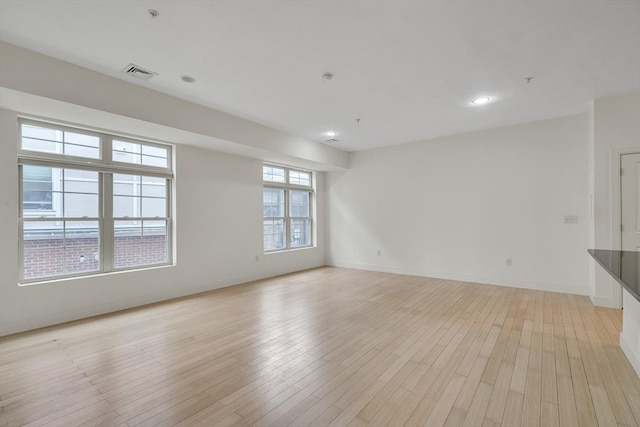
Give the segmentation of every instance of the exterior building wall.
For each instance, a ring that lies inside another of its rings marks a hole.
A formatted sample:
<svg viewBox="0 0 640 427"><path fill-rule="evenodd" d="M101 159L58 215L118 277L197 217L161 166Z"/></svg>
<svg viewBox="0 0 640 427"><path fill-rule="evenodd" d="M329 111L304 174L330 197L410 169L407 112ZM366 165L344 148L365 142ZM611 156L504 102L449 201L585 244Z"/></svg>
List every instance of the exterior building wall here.
<svg viewBox="0 0 640 427"><path fill-rule="evenodd" d="M99 270L99 242L97 237L57 238L49 238L37 237L30 239L26 239L23 244L24 256L24 275L26 279L33 278L95 271ZM152 264L160 264L166 262L166 235L149 235L142 240L140 236L125 236L116 238L114 244L116 250L114 254L114 262L116 266L122 267Z"/></svg>

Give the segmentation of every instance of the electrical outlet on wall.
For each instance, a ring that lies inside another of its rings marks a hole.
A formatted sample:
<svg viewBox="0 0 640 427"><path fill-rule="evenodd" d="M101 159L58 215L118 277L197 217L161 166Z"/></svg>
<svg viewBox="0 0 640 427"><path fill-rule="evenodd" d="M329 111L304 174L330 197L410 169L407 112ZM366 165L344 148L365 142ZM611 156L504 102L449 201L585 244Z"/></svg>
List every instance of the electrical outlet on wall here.
<svg viewBox="0 0 640 427"><path fill-rule="evenodd" d="M381 251L379 248L377 251L377 256L381 256Z"/></svg>
<svg viewBox="0 0 640 427"><path fill-rule="evenodd" d="M507 258L506 261L506 266L510 266L508 267L512 266L512 260L511 258Z"/></svg>
<svg viewBox="0 0 640 427"><path fill-rule="evenodd" d="M579 222L579 216L577 215L565 215L564 218L564 223L567 224L578 224Z"/></svg>

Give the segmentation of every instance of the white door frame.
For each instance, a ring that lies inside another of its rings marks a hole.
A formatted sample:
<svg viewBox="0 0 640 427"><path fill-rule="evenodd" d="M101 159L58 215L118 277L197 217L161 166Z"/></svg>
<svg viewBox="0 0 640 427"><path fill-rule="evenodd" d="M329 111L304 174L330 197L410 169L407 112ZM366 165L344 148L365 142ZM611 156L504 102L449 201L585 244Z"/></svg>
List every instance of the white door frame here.
<svg viewBox="0 0 640 427"><path fill-rule="evenodd" d="M610 246L612 250L620 250L622 245L621 232L622 217L621 178L620 174L621 166L621 155L640 153L640 146L612 149L610 160L611 179L610 198L611 234ZM611 280L612 284L612 299L611 303L614 308L622 308L622 286L613 280Z"/></svg>

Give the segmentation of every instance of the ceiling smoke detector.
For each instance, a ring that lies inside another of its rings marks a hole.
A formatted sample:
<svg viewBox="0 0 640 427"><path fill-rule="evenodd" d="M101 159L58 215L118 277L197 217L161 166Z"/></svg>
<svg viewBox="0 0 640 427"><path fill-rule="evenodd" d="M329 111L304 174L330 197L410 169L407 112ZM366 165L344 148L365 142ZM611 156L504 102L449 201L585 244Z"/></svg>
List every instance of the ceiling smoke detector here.
<svg viewBox="0 0 640 427"><path fill-rule="evenodd" d="M132 63L131 63L125 67L120 71L123 73L142 80L148 80L159 74L157 73L143 68Z"/></svg>
<svg viewBox="0 0 640 427"><path fill-rule="evenodd" d="M330 143L335 143L339 142L339 140L335 138L333 138L325 140L325 142Z"/></svg>
<svg viewBox="0 0 640 427"><path fill-rule="evenodd" d="M151 17L153 19L155 19L159 16L159 12L157 10L153 9L148 9L147 12Z"/></svg>
<svg viewBox="0 0 640 427"><path fill-rule="evenodd" d="M326 81L330 81L335 76L332 73L328 72L327 72L322 75L322 79Z"/></svg>
<svg viewBox="0 0 640 427"><path fill-rule="evenodd" d="M181 75L181 80L187 83L194 83L196 81L194 77L187 75L183 75L182 77Z"/></svg>

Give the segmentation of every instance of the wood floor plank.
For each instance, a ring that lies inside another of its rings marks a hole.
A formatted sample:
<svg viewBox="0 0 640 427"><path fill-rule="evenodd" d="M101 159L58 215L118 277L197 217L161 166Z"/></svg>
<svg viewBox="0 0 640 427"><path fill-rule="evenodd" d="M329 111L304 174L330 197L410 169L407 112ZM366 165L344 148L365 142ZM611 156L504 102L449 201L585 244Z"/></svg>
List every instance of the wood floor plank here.
<svg viewBox="0 0 640 427"><path fill-rule="evenodd" d="M522 426L535 426L540 425L541 397L541 373L539 370L530 367L527 374L522 420Z"/></svg>
<svg viewBox="0 0 640 427"><path fill-rule="evenodd" d="M541 397L543 401L557 405L558 401L557 396L557 379L555 367L555 357L553 353L544 350L542 357L542 390Z"/></svg>
<svg viewBox="0 0 640 427"><path fill-rule="evenodd" d="M560 424L562 426L578 427L579 425L575 396L573 390L573 385L570 378L565 376L559 376L557 384L558 388L558 409Z"/></svg>
<svg viewBox="0 0 640 427"><path fill-rule="evenodd" d="M502 426L509 427L517 427L521 425L523 408L524 400L524 395L520 393L510 390L506 401L505 410L502 422Z"/></svg>
<svg viewBox="0 0 640 427"><path fill-rule="evenodd" d="M477 389L480 384L482 375L487 363L487 358L481 356L476 358L475 362L469 374L466 378L463 388L458 396L454 405L456 408L466 413L469 409L471 405Z"/></svg>
<svg viewBox="0 0 640 427"><path fill-rule="evenodd" d="M556 427L560 425L559 422L558 408L555 404L543 401L541 404L541 426L550 427Z"/></svg>
<svg viewBox="0 0 640 427"><path fill-rule="evenodd" d="M508 362L503 362L500 369L494 386L485 417L489 421L497 425L501 424L508 396L513 370L513 364Z"/></svg>
<svg viewBox="0 0 640 427"><path fill-rule="evenodd" d="M493 387L485 383L480 383L477 389L463 424L464 427L477 426L482 424L482 422L485 418L486 411L488 407Z"/></svg>
<svg viewBox="0 0 640 427"><path fill-rule="evenodd" d="M591 395L593 398L595 409L595 413L599 424L604 426L609 425L617 425L616 419L612 408L606 393L604 389L600 387L596 386L590 386Z"/></svg>
<svg viewBox="0 0 640 427"><path fill-rule="evenodd" d="M588 297L402 275L325 267L263 280L75 322L0 338L0 426L203 426L437 426L640 426L640 380L617 344L622 321L620 310L593 307Z"/></svg>
<svg viewBox="0 0 640 427"><path fill-rule="evenodd" d="M446 420L465 382L465 377L456 374L449 383L442 396L431 413L424 426L442 426Z"/></svg>

